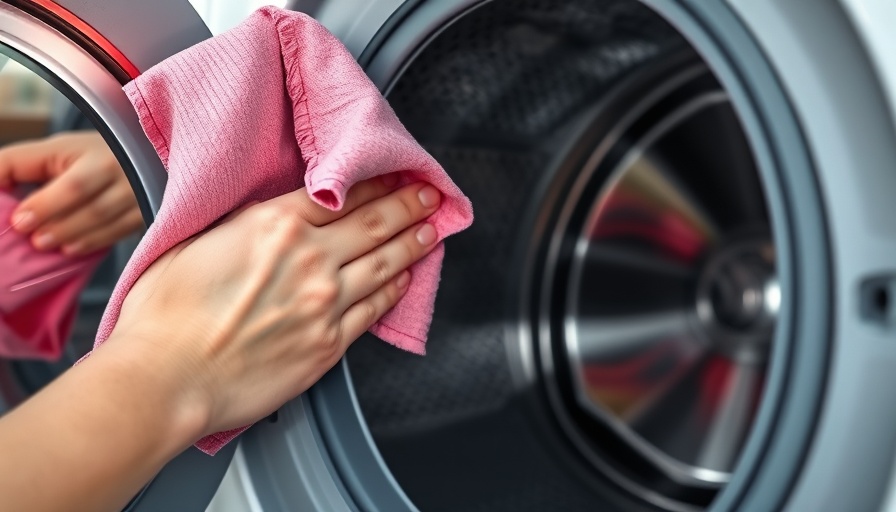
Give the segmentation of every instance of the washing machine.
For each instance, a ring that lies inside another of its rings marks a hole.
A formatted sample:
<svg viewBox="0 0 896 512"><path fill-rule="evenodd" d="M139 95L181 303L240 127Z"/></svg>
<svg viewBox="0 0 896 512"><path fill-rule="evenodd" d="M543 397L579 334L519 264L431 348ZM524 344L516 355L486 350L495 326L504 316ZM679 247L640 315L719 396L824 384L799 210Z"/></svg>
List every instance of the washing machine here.
<svg viewBox="0 0 896 512"><path fill-rule="evenodd" d="M446 258L426 357L403 353L366 335L317 385L244 433L239 443L211 458L190 449L171 463L130 503L128 510L204 510L217 491L214 510L507 511L881 510L894 505L896 445L896 214L896 7L886 0L298 0L287 6L317 18L347 46L411 132L471 198L477 215L473 228L448 240ZM120 87L164 58L211 35L187 1L6 0L0 3L0 53L41 78L101 132L126 171L148 224L161 203L166 176ZM51 376L60 366L7 363L0 381L28 392L35 375ZM123 246L92 294L82 314L98 309L128 253Z"/></svg>

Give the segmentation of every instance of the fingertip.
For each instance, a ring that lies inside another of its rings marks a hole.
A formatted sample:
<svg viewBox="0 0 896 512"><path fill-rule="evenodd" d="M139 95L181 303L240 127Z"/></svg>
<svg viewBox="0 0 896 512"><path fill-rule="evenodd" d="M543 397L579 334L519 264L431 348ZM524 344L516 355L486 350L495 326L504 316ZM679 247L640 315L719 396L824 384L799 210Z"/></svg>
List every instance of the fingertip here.
<svg viewBox="0 0 896 512"><path fill-rule="evenodd" d="M415 235L417 240L422 246L427 247L434 245L438 238L437 231L433 225L425 221L418 229Z"/></svg>
<svg viewBox="0 0 896 512"><path fill-rule="evenodd" d="M25 234L32 232L37 226L37 218L33 211L20 208L14 212L11 218L10 223L13 228L14 229L19 232Z"/></svg>
<svg viewBox="0 0 896 512"><path fill-rule="evenodd" d="M439 190L430 185L424 185L418 192L418 197L421 204L428 209L432 209L438 206L441 200L441 194Z"/></svg>
<svg viewBox="0 0 896 512"><path fill-rule="evenodd" d="M55 236L51 233L40 233L33 235L31 240L34 247L38 250L43 251L47 251L56 248L58 244Z"/></svg>

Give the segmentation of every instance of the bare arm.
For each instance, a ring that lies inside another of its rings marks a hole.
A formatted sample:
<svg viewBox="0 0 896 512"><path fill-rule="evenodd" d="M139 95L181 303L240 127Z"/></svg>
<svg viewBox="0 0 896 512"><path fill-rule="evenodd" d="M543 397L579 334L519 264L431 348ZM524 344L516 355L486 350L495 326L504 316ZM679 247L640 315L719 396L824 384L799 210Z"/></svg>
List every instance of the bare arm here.
<svg viewBox="0 0 896 512"><path fill-rule="evenodd" d="M337 362L349 345L400 299L411 277L404 270L435 247L435 230L423 220L437 209L439 192L420 183L396 190L384 180L374 179L352 188L343 212L330 212L310 202L303 190L234 213L221 225L172 249L146 271L128 295L112 337L87 360L0 420L0 499L4 510L71 510L73 504L86 510L114 510L123 506L165 463L202 436L257 421L309 387Z"/></svg>
<svg viewBox="0 0 896 512"><path fill-rule="evenodd" d="M202 434L204 419L201 412L182 391L187 388L175 368L160 360L151 361L152 354L138 354L137 350L119 350L132 340L109 340L109 345L82 364L67 372L37 395L0 420L0 500L5 510L118 510L167 462Z"/></svg>

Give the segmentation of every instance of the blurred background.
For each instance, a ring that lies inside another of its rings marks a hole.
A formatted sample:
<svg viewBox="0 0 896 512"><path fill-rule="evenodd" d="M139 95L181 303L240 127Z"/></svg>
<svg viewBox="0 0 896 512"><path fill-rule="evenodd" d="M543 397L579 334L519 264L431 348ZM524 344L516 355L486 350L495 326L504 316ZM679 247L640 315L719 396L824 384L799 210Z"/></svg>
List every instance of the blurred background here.
<svg viewBox="0 0 896 512"><path fill-rule="evenodd" d="M230 0L190 0L190 2L205 22L213 34L218 34L236 25L257 8L267 5L274 5L278 7L283 7L288 3L284 0L267 1L263 0L252 0L237 2Z"/></svg>
<svg viewBox="0 0 896 512"><path fill-rule="evenodd" d="M59 112L59 103L66 101L56 92L54 88L38 76L18 63L0 55L0 145L15 141L43 136L53 130L53 112ZM282 7L286 4L286 0L271 1L253 0L238 2L227 0L189 0L213 33L218 34L236 25L257 8L267 5Z"/></svg>

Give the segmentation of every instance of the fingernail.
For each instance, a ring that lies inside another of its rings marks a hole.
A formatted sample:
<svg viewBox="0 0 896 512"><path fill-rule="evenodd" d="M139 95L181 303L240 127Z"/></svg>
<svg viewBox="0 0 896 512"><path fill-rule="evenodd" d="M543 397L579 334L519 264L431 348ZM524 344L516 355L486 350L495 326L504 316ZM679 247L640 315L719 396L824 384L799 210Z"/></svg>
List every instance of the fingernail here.
<svg viewBox="0 0 896 512"><path fill-rule="evenodd" d="M33 244L37 249L41 250L45 250L50 249L55 246L55 237L50 233L45 233L37 235L33 238Z"/></svg>
<svg viewBox="0 0 896 512"><path fill-rule="evenodd" d="M34 215L31 211L27 210L14 214L11 220L11 224L15 230L24 233L30 232L34 227L35 222Z"/></svg>
<svg viewBox="0 0 896 512"><path fill-rule="evenodd" d="M64 245L61 250L65 255L76 255L84 253L85 245L83 242L75 242L75 243Z"/></svg>
<svg viewBox="0 0 896 512"><path fill-rule="evenodd" d="M421 203L424 207L429 208L436 206L440 200L440 192L432 186L427 185L420 190L418 194L419 199Z"/></svg>
<svg viewBox="0 0 896 512"><path fill-rule="evenodd" d="M392 172L382 176L382 183L388 187L392 187L398 182L398 177L397 173Z"/></svg>
<svg viewBox="0 0 896 512"><path fill-rule="evenodd" d="M399 289L403 289L407 287L410 281L410 275L409 271L405 270L399 276L396 282Z"/></svg>
<svg viewBox="0 0 896 512"><path fill-rule="evenodd" d="M430 224L426 223L417 231L416 236L417 239L420 244L426 246L430 245L436 241L437 235L435 228Z"/></svg>

